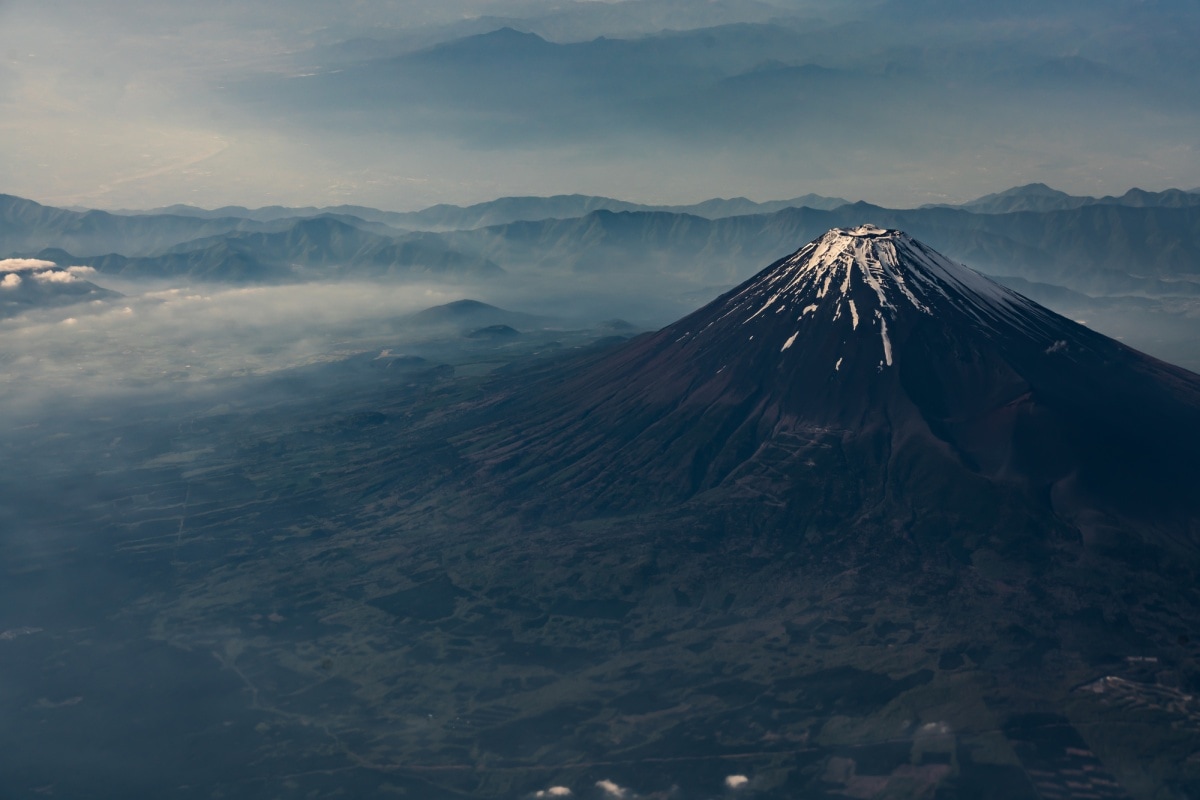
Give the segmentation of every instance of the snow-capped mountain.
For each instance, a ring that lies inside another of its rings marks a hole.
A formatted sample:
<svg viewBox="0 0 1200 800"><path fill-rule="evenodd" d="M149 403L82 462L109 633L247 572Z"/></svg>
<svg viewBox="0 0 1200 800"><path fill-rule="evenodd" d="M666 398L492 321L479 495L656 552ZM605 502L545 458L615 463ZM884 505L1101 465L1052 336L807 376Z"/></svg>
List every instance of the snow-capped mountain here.
<svg viewBox="0 0 1200 800"><path fill-rule="evenodd" d="M1139 353L1042 307L900 232L865 226L831 230L692 314L580 367L539 391L506 434L476 455L486 471L560 487L561 503L609 513L686 500L706 493L768 496L785 506L801 495L796 485L845 480L936 506L938 498L926 490L962 479L1021 495L1075 526L1108 530L1128 515L1170 518L1194 531L1200 523L1187 486L1200 475L1194 454L1200 446L1200 377ZM922 475L927 487L908 485Z"/></svg>
<svg viewBox="0 0 1200 800"><path fill-rule="evenodd" d="M878 334L880 341L878 367L893 367L893 345L887 330L889 319L895 332L898 321L917 312L930 316L965 315L985 329L998 329L1019 320L1030 326L1030 333L1036 336L1045 322L1036 304L968 269L954 263L902 233L865 225L850 230L834 229L777 264L723 300L728 311L696 333L685 333L685 339L732 335L731 327L719 324L726 318L766 338L786 327L781 321L793 321L795 329L783 342L779 352L787 352L805 331L820 326L827 335L836 331L846 343L858 339L860 323ZM839 356L832 369L839 372L845 357Z"/></svg>

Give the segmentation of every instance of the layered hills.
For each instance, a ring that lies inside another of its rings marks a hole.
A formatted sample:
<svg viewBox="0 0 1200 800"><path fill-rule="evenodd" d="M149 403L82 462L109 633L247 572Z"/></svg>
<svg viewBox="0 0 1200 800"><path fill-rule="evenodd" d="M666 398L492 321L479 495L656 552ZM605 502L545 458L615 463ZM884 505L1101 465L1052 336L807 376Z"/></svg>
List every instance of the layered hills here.
<svg viewBox="0 0 1200 800"><path fill-rule="evenodd" d="M890 209L811 196L760 204L738 199L708 201L688 207L653 207L579 196L552 198L506 198L470 207L439 206L405 215L353 207L334 209L223 209L211 213L176 207L169 213L115 214L55 209L15 198L0 198L0 255L44 257L61 265L88 264L103 272L140 276L237 281L291 280L346 275L376 276L481 277L503 270L565 276L579 272L672 277L676 282L731 285L789 250L795 241L807 240L832 227L851 227L864 217L910 232L955 258L990 273L1061 286L1089 294L1193 295L1200 292L1194 266L1200 256L1200 206L1190 201L1200 195L1174 191L1149 193L1133 190L1118 198L1080 198L1032 185L956 207ZM401 222L420 231L396 229ZM1011 208L1041 209L993 213Z"/></svg>
<svg viewBox="0 0 1200 800"><path fill-rule="evenodd" d="M1026 211L1036 212L1066 210L1091 205L1112 205L1134 207L1188 207L1200 205L1200 194L1176 189L1154 192L1133 188L1119 196L1094 197L1090 196L1074 196L1052 188L1043 183L1032 183L981 197L958 206L976 213L1008 213Z"/></svg>
<svg viewBox="0 0 1200 800"><path fill-rule="evenodd" d="M166 275L232 281L249 281L309 277L347 277L368 278L430 276L443 278L492 277L504 273L500 267L486 258L466 255L429 236L414 234L399 236L381 235L331 217L323 216L293 221L281 230L258 232L233 232L180 243L155 256L133 257L110 255L81 259L102 272L134 276L159 277ZM73 257L51 253L60 259Z"/></svg>

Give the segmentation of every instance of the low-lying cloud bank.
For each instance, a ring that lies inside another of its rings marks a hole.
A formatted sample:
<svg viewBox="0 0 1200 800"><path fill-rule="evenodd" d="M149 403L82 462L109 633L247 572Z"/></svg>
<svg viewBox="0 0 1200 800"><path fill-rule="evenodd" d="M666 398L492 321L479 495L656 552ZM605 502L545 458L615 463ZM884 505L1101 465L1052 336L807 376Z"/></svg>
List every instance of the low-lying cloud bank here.
<svg viewBox="0 0 1200 800"><path fill-rule="evenodd" d="M12 273L29 271L32 272L59 268L56 263L39 259L25 258L9 258L7 259L0 259L0 273Z"/></svg>
<svg viewBox="0 0 1200 800"><path fill-rule="evenodd" d="M401 337L394 333L394 320L408 313L468 296L470 289L432 285L397 285L357 283L311 283L302 285L245 288L177 287L134 293L112 300L97 300L61 309L36 309L0 322L0 338L7 344L0 356L0 406L10 413L34 413L46 402L78 402L161 390L181 395L211 380L266 373L344 356L375 340L398 344ZM9 269L0 286L16 285L29 270L38 281L71 282L77 274L67 270L48 271L35 264L14 271L11 259L4 263Z"/></svg>
<svg viewBox="0 0 1200 800"><path fill-rule="evenodd" d="M41 283L72 283L79 277L96 275L96 270L89 266L71 266L61 268L53 262L29 258L0 259L0 274L4 274L4 278L0 282L0 288L14 288L21 285L23 272Z"/></svg>

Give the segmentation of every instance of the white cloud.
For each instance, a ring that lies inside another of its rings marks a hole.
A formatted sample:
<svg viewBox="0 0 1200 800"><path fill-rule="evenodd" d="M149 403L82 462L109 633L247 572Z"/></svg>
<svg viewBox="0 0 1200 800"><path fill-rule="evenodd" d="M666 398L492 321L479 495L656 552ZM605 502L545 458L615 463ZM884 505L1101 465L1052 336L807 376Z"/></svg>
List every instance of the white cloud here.
<svg viewBox="0 0 1200 800"><path fill-rule="evenodd" d="M743 775L730 775L725 778L724 784L727 788L733 790L739 790L747 786L749 782L748 776Z"/></svg>
<svg viewBox="0 0 1200 800"><path fill-rule="evenodd" d="M73 275L90 275L96 272L95 268L88 266L77 265L67 267L66 271Z"/></svg>
<svg viewBox="0 0 1200 800"><path fill-rule="evenodd" d="M73 317L69 317L64 319L61 324L68 326L73 326L77 324L78 320Z"/></svg>
<svg viewBox="0 0 1200 800"><path fill-rule="evenodd" d="M609 780L605 779L597 782L595 785L603 791L606 796L614 798L617 800L623 800L629 796L629 790Z"/></svg>
<svg viewBox="0 0 1200 800"><path fill-rule="evenodd" d="M0 259L0 272L9 272L36 271L56 268L58 266L53 262L38 259L20 258L11 258L7 259Z"/></svg>
<svg viewBox="0 0 1200 800"><path fill-rule="evenodd" d="M0 280L0 288L10 290L15 288L21 285L22 281L21 277L17 274L9 273L4 276L3 280Z"/></svg>
<svg viewBox="0 0 1200 800"><path fill-rule="evenodd" d="M548 789L536 792L534 798L559 798L572 796L573 792L569 788L561 786L555 786Z"/></svg>
<svg viewBox="0 0 1200 800"><path fill-rule="evenodd" d="M36 272L32 275L36 281L47 283L69 283L75 281L75 276L66 271L45 271L43 272Z"/></svg>

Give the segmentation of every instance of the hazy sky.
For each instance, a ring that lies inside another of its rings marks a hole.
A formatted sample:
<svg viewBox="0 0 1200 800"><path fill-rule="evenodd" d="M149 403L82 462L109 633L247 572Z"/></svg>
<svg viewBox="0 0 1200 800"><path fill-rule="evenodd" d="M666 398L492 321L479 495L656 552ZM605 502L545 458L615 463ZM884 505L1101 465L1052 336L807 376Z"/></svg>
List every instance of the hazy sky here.
<svg viewBox="0 0 1200 800"><path fill-rule="evenodd" d="M1042 4L1018 0L989 4L987 10L936 0L854 2L633 0L625 3L366 0L335 4L310 0L107 0L0 0L0 191L52 204L144 208L182 202L206 206L355 203L404 210L441 202L469 203L510 194L589 193L647 202L688 202L714 196L781 198L814 192L899 206L972 197L1034 180L1088 195L1200 185L1200 95L1195 84L1200 14L1191 2L1095 0ZM506 26L539 34L545 40L466 39ZM663 29L685 31L737 21L755 24L699 34L655 35ZM581 44L602 35L634 42Z"/></svg>

